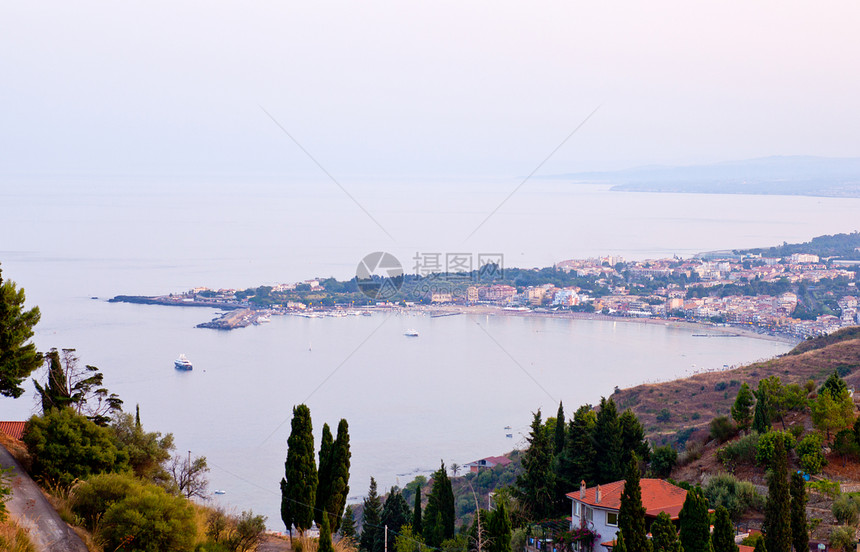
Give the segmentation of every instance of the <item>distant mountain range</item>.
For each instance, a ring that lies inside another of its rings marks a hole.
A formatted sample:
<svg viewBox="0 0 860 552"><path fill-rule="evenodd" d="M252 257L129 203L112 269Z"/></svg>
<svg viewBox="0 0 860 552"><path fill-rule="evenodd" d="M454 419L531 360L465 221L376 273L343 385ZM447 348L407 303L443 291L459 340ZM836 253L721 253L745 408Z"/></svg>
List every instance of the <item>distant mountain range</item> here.
<svg viewBox="0 0 860 552"><path fill-rule="evenodd" d="M611 172L591 172L556 175L550 177L582 182L611 184L613 191L680 193L758 194L775 195L797 195L831 197L860 197L860 158L831 158L808 156L776 156L704 165L675 167L667 166L648 166Z"/></svg>

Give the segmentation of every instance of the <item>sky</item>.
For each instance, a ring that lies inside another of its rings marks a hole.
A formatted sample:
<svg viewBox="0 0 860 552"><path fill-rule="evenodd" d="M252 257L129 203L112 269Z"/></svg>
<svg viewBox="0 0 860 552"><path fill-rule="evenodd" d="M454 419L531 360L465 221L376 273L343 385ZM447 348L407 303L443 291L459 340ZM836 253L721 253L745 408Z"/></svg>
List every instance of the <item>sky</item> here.
<svg viewBox="0 0 860 552"><path fill-rule="evenodd" d="M857 70L860 5L856 2L537 2L482 1L462 2L190 2L162 1L3 2L0 11L0 177L67 174L275 174L320 175L320 166L336 177L418 178L451 175L527 175L549 156L537 174L616 169L653 164L695 164L773 155L856 156L860 135L860 74Z"/></svg>

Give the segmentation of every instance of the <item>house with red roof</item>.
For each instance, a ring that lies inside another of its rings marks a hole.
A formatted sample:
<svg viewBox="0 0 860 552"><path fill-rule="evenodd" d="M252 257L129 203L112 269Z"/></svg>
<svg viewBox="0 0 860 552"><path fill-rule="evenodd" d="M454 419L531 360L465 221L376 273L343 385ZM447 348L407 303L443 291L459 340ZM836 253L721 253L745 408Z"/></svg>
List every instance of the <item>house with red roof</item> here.
<svg viewBox="0 0 860 552"><path fill-rule="evenodd" d="M506 466L512 463L511 459L504 456L492 456L468 463L464 466L467 468L473 473L477 473L482 468L492 468L498 465Z"/></svg>
<svg viewBox="0 0 860 552"><path fill-rule="evenodd" d="M22 440L24 431L27 423L26 421L0 421L0 432L1 432L10 437L18 440Z"/></svg>
<svg viewBox="0 0 860 552"><path fill-rule="evenodd" d="M572 500L571 530L583 525L599 535L599 545L595 543L596 552L611 551L618 528L618 517L625 481L621 480L603 485L587 488L585 482L581 482L580 490L565 495ZM687 491L663 480L643 478L640 482L642 502L646 512L646 526L650 524L661 512L666 512L673 521L677 521L687 495Z"/></svg>

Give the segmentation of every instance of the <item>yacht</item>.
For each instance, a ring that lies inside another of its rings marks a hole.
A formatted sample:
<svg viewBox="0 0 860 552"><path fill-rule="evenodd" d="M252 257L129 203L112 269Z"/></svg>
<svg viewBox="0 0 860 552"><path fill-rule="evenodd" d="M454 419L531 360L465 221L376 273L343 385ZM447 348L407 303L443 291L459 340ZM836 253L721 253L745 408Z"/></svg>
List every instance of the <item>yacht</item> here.
<svg viewBox="0 0 860 552"><path fill-rule="evenodd" d="M404 332L404 336L411 337L418 337L419 335L418 331L414 329L409 329Z"/></svg>
<svg viewBox="0 0 860 552"><path fill-rule="evenodd" d="M175 361L175 368L179 370L186 370L184 371L192 370L193 367L191 362L187 358L185 354L180 354L178 358Z"/></svg>

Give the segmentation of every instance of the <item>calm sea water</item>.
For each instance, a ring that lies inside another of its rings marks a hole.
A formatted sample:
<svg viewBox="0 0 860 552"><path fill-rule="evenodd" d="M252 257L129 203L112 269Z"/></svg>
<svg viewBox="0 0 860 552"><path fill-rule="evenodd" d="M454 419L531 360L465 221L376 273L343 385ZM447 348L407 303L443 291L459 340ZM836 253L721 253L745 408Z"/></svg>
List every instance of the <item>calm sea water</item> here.
<svg viewBox="0 0 860 552"><path fill-rule="evenodd" d="M544 266L563 259L609 253L639 258L805 240L820 234L855 230L860 200L784 197L612 193L603 187L530 181L467 241L466 237L519 181L486 180L466 183L344 183L394 240L329 182L195 180L189 181L84 180L0 183L0 255L5 277L18 281L44 313L35 338L39 348L76 347L81 360L104 370L107 386L131 407L138 402L147 429L174 432L179 450L207 456L212 468L211 487L228 491L214 500L269 515L269 527L280 528L278 480L282 477L291 408L302 401L310 405L317 437L325 421L334 427L342 416L349 421L353 449L352 496L364 494L371 474L384 486L407 483L415 473L436 469L440 459L461 464L520 446L533 410L553 415L560 399L570 409L611 393L614 387L684 375L694 369L714 369L786 352L786 344L743 338L699 340L686 331L659 325L508 317L379 315L338 319L273 318L270 324L229 332L196 329L193 325L214 317L215 310L112 304L104 300L119 293L146 294L185 290L193 286L238 287L332 275L348 279L361 256L376 249L394 252L408 269L417 252L502 252L508 266ZM37 408L32 392L18 400L0 399L0 419L23 419ZM175 372L171 362L183 351L196 365L192 373ZM419 339L403 337L406 327L419 330Z"/></svg>

